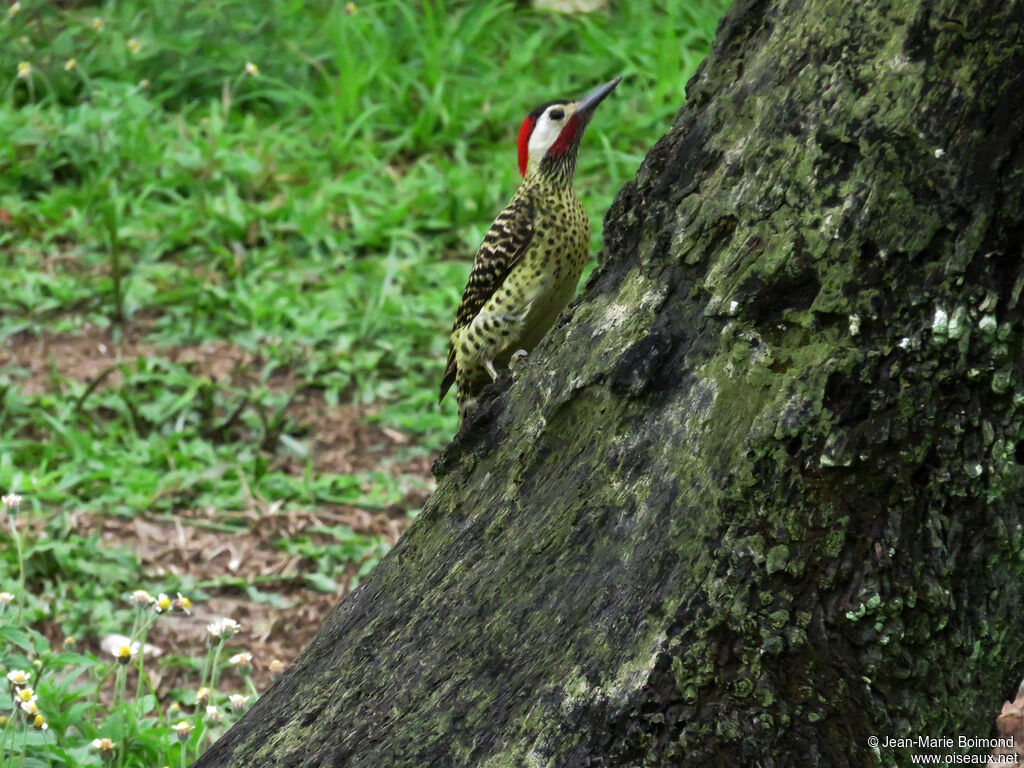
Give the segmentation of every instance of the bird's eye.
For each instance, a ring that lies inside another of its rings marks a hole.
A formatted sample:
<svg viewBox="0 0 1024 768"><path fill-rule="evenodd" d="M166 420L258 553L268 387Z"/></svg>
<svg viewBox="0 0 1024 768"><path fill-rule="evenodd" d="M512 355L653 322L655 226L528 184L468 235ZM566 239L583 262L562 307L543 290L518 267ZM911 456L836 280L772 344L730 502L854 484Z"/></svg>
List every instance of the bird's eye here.
<svg viewBox="0 0 1024 768"><path fill-rule="evenodd" d="M549 112L549 117L553 120L557 121L562 119L564 116L564 111L561 109L554 109Z"/></svg>

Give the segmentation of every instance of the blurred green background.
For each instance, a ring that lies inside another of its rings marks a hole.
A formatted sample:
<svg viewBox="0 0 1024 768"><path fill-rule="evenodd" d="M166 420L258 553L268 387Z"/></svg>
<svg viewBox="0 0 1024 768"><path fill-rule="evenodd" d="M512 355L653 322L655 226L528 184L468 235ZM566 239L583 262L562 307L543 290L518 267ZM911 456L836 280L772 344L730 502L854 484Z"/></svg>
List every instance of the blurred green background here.
<svg viewBox="0 0 1024 768"><path fill-rule="evenodd" d="M725 0L613 0L608 12L572 16L534 10L519 2L358 2L31 2L0 8L0 487L24 494L21 514L35 526L36 559L28 567L39 615L58 615L68 631L98 631L118 618L108 609L139 576L136 555L113 552L81 514L107 519L196 520L206 529L241 534L253 526L245 511L350 510L384 517L349 536L333 531L333 544L301 549L326 592L341 573L365 572L430 490L429 461L456 430L454 398L435 404L451 322L479 239L517 185L515 138L522 116L541 101L579 94L619 74L626 80L600 109L583 142L575 185L590 215L597 251L604 211L682 104L685 83L708 50ZM13 555L0 555L0 588L12 586ZM201 580L175 573L180 584L203 591ZM298 547L282 533L278 548Z"/></svg>

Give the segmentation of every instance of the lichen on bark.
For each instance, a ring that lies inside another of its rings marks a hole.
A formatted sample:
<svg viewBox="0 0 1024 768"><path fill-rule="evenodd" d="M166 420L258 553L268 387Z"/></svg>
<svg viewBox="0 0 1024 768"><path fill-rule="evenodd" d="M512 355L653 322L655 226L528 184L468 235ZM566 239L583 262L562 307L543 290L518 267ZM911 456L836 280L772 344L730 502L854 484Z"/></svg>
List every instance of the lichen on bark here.
<svg viewBox="0 0 1024 768"><path fill-rule="evenodd" d="M989 735L993 713L1021 676L1024 420L1022 291L1024 287L1024 48L1021 4L949 0L739 1L720 26L713 52L688 87L687 103L608 213L604 252L581 300L539 347L513 384L506 377L438 463L440 485L421 516L359 591L341 604L293 668L197 766L572 766L896 764L901 753L867 748L868 735Z"/></svg>

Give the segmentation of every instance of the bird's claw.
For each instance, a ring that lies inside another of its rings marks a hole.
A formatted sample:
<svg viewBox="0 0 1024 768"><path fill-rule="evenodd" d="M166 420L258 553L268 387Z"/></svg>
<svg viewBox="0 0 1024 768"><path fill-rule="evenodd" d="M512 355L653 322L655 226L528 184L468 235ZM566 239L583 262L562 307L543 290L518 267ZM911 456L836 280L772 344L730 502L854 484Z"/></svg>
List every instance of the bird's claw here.
<svg viewBox="0 0 1024 768"><path fill-rule="evenodd" d="M520 349L512 354L509 363L509 368L512 373L514 381L516 379L521 367L523 366L528 356L527 350Z"/></svg>
<svg viewBox="0 0 1024 768"><path fill-rule="evenodd" d="M459 404L459 417L460 425L466 421L476 410L478 406L477 398L473 397L464 401Z"/></svg>
<svg viewBox="0 0 1024 768"><path fill-rule="evenodd" d="M484 363L485 369L491 377L492 381L496 381L498 377L498 374L493 364L493 361L489 360Z"/></svg>

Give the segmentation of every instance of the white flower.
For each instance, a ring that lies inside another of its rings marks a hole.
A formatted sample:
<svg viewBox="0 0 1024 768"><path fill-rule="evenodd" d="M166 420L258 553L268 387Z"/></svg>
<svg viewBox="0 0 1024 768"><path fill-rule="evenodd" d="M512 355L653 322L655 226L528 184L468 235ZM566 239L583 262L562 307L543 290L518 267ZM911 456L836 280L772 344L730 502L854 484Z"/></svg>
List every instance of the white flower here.
<svg viewBox="0 0 1024 768"><path fill-rule="evenodd" d="M205 707L206 718L213 722L219 722L221 719L221 714L217 706L209 705Z"/></svg>
<svg viewBox="0 0 1024 768"><path fill-rule="evenodd" d="M147 591L139 589L132 592L130 599L131 602L141 607L148 606L156 602L156 599L151 596Z"/></svg>
<svg viewBox="0 0 1024 768"><path fill-rule="evenodd" d="M134 659L138 657L139 651L139 642L132 642L118 645L111 650L111 653L120 664L128 664Z"/></svg>
<svg viewBox="0 0 1024 768"><path fill-rule="evenodd" d="M34 688L26 687L17 690L14 696L15 701L21 704L31 703L36 701L37 697L34 693Z"/></svg>
<svg viewBox="0 0 1024 768"><path fill-rule="evenodd" d="M16 1L8 8L8 15L12 17L19 13L21 9L21 3Z"/></svg>
<svg viewBox="0 0 1024 768"><path fill-rule="evenodd" d="M14 594L7 592L0 592L0 607L6 607L10 605L14 600Z"/></svg>
<svg viewBox="0 0 1024 768"><path fill-rule="evenodd" d="M221 618L207 625L207 631L209 636L213 639L225 640L237 634L241 629L240 624L234 620L229 618Z"/></svg>
<svg viewBox="0 0 1024 768"><path fill-rule="evenodd" d="M16 510L23 498L17 493L12 492L0 497L0 503L9 511ZM31 66L28 62L22 61L17 64L17 72L19 78L28 78L32 70Z"/></svg>
<svg viewBox="0 0 1024 768"><path fill-rule="evenodd" d="M186 615L191 615L192 604L190 599L178 591L176 599L172 603L172 608L174 611L182 613Z"/></svg>
<svg viewBox="0 0 1024 768"><path fill-rule="evenodd" d="M94 17L90 23L90 25L93 29L98 31L103 29L104 25L103 19L98 17Z"/></svg>
<svg viewBox="0 0 1024 768"><path fill-rule="evenodd" d="M229 698L229 702L232 709L237 712L242 711L251 697L239 694L232 694Z"/></svg>
<svg viewBox="0 0 1024 768"><path fill-rule="evenodd" d="M106 737L93 739L90 746L105 756L112 754L116 747L116 743L111 739Z"/></svg>
<svg viewBox="0 0 1024 768"><path fill-rule="evenodd" d="M73 57L66 60L64 67L65 71L71 71L76 69L78 65L77 60Z"/></svg>
<svg viewBox="0 0 1024 768"><path fill-rule="evenodd" d="M41 730L43 731L48 730L49 726L45 719L41 713L37 713L33 720L32 727L36 730Z"/></svg>
<svg viewBox="0 0 1024 768"><path fill-rule="evenodd" d="M259 67L255 63L251 62L246 62L244 69L244 73L245 75L254 77L259 76Z"/></svg>
<svg viewBox="0 0 1024 768"><path fill-rule="evenodd" d="M137 658L141 655L147 658L158 658L164 653L161 648L148 643L141 647L139 641L133 641L127 636L114 633L103 637L100 642L100 647L104 653L110 654L120 661L123 657L130 661L132 657Z"/></svg>
<svg viewBox="0 0 1024 768"><path fill-rule="evenodd" d="M187 741L194 727L189 722L182 720L172 726L172 730L176 731L177 738L181 741Z"/></svg>
<svg viewBox="0 0 1024 768"><path fill-rule="evenodd" d="M252 665L252 654L247 652L241 652L229 658L228 662L231 666L238 667L248 667Z"/></svg>
<svg viewBox="0 0 1024 768"><path fill-rule="evenodd" d="M25 686L31 677L31 672L15 669L7 673L7 679L12 685L19 686Z"/></svg>
<svg viewBox="0 0 1024 768"><path fill-rule="evenodd" d="M164 613L171 609L172 605L171 599L165 593L160 593L153 604L153 608L156 613Z"/></svg>
<svg viewBox="0 0 1024 768"><path fill-rule="evenodd" d="M30 716L34 716L39 713L39 709L35 699L35 697L30 701L20 702L19 705L22 710L23 711Z"/></svg>
<svg viewBox="0 0 1024 768"><path fill-rule="evenodd" d="M127 47L131 53L136 53L141 49L141 44L136 38L132 38L127 41Z"/></svg>

